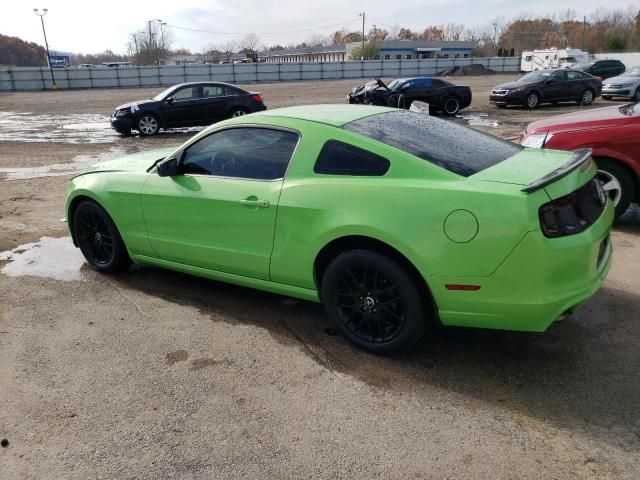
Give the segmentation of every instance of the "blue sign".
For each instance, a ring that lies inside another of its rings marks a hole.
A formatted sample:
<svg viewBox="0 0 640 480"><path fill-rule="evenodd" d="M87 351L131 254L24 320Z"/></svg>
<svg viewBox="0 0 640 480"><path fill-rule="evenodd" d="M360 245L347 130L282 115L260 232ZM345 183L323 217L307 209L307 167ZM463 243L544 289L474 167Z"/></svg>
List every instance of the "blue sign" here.
<svg viewBox="0 0 640 480"><path fill-rule="evenodd" d="M70 65L69 56L50 55L49 58L49 65L52 67L62 68L66 67Z"/></svg>

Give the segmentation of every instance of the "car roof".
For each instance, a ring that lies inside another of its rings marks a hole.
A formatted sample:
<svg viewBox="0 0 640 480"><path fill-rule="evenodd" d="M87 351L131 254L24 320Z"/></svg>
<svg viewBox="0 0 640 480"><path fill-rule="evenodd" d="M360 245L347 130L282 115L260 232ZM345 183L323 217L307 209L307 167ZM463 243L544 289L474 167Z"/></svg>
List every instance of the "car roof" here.
<svg viewBox="0 0 640 480"><path fill-rule="evenodd" d="M200 82L189 82L173 85L172 89L173 88L200 85L213 85L226 86L235 88L243 90L235 85L229 83L216 81L202 81Z"/></svg>
<svg viewBox="0 0 640 480"><path fill-rule="evenodd" d="M251 114L251 117L261 116L291 118L321 123L330 125L340 127L350 122L373 115L397 111L397 109L386 107L344 104L322 104L320 105L309 105L289 107L267 110Z"/></svg>

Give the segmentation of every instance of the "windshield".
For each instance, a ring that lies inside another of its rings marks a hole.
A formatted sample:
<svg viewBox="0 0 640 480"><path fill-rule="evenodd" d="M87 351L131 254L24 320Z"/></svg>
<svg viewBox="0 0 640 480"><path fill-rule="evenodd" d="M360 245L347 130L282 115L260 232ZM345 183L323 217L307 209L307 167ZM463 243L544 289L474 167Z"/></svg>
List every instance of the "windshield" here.
<svg viewBox="0 0 640 480"><path fill-rule="evenodd" d="M387 85L387 87L389 90L393 90L395 87L399 86L400 82L401 81L397 79L392 81Z"/></svg>
<svg viewBox="0 0 640 480"><path fill-rule="evenodd" d="M640 116L640 102L633 104L629 104L622 106L619 110L622 114L630 116Z"/></svg>
<svg viewBox="0 0 640 480"><path fill-rule="evenodd" d="M531 83L538 82L542 81L549 76L551 72L547 72L545 71L541 72L532 72L525 75L519 78L516 82L521 83Z"/></svg>
<svg viewBox="0 0 640 480"><path fill-rule="evenodd" d="M590 68L592 65L593 67L593 63L581 63L574 65L572 68L582 70Z"/></svg>
<svg viewBox="0 0 640 480"><path fill-rule="evenodd" d="M151 99L158 101L163 100L168 94L174 90L175 86L171 86L173 87L168 88L155 96Z"/></svg>
<svg viewBox="0 0 640 480"><path fill-rule="evenodd" d="M640 77L640 67L634 67L623 74L620 76L633 77Z"/></svg>
<svg viewBox="0 0 640 480"><path fill-rule="evenodd" d="M402 110L374 115L345 124L343 128L363 135L404 151L456 174L467 177L499 163L517 154L524 147L497 138L493 136L450 122L419 113Z"/></svg>

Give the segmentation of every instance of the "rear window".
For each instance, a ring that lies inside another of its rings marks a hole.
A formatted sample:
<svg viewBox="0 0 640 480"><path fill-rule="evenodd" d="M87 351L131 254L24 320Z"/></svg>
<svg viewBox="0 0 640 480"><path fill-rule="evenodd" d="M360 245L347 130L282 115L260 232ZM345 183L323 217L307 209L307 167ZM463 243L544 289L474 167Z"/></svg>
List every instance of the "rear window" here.
<svg viewBox="0 0 640 480"><path fill-rule="evenodd" d="M518 153L524 147L460 125L426 115L403 110L369 116L343 125L346 130L358 133L404 151L456 174L467 177L497 164Z"/></svg>

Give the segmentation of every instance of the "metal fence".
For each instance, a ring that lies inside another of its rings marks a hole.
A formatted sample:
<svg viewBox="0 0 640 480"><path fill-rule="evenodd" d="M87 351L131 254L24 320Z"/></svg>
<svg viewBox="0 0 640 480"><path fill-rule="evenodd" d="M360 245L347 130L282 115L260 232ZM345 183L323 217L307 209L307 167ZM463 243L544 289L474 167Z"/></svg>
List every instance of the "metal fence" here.
<svg viewBox="0 0 640 480"><path fill-rule="evenodd" d="M404 60L283 63L271 63L173 66L167 65L157 66L115 68L81 69L76 68L54 69L55 83L61 89L114 88L165 86L186 82L203 81L218 81L234 83L245 83L337 79L433 75L442 70L457 66L480 64L497 72L518 72L520 65L520 57L496 57L494 58L473 58ZM51 75L47 67L0 69L0 91L17 91L44 90L52 88Z"/></svg>

